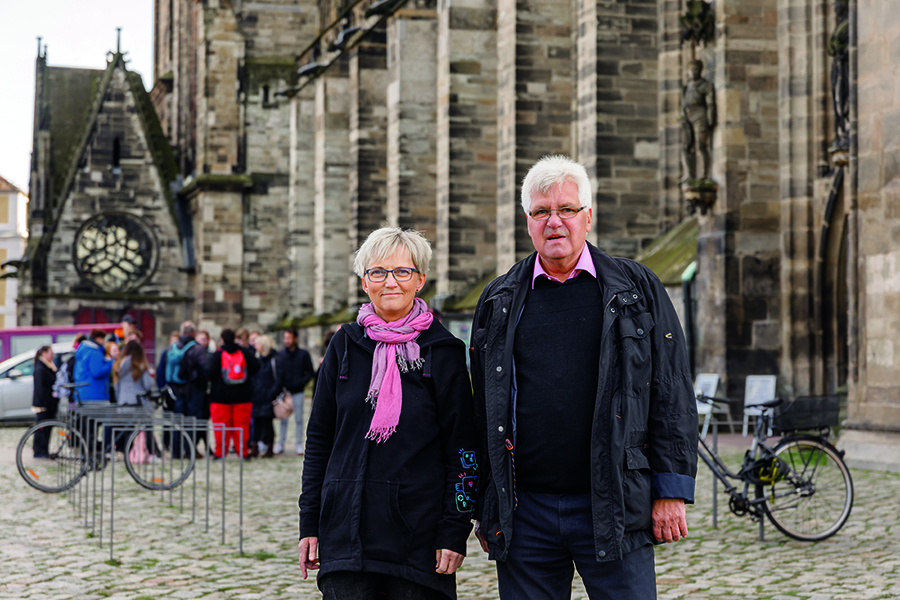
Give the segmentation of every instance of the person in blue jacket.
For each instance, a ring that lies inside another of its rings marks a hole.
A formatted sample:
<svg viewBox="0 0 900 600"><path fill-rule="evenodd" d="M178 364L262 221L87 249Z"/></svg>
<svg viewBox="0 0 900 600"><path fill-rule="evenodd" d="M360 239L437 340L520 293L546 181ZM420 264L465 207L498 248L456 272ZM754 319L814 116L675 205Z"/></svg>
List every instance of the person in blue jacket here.
<svg viewBox="0 0 900 600"><path fill-rule="evenodd" d="M76 390L72 397L73 402L79 400L84 403L103 402L109 402L109 382L113 364L113 360L107 356L104 347L106 332L99 329L93 329L90 334L89 339L82 342L76 350L73 378ZM96 421L81 421L78 426L89 447L93 447L96 439ZM105 434L105 446L109 447L111 443L111 435Z"/></svg>
<svg viewBox="0 0 900 600"><path fill-rule="evenodd" d="M112 359L107 357L104 348L104 341L107 334L102 330L96 329L91 331L90 338L80 344L75 354L75 363L74 380L75 384L88 384L78 388L77 396L84 402L99 401L109 401L109 381L113 363Z"/></svg>

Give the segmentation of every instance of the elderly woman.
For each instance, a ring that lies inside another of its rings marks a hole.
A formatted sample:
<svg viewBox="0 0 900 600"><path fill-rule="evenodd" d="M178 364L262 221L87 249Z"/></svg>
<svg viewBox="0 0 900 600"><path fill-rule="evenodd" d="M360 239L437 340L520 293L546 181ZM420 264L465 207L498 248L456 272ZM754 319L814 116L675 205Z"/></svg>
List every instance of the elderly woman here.
<svg viewBox="0 0 900 600"><path fill-rule="evenodd" d="M371 303L361 307L356 323L343 325L329 344L319 374L308 430L300 500L300 566L305 579L308 569L319 569L318 585L325 599L455 599L455 572L462 562L469 532L475 471L472 401L464 345L431 316L424 301L416 298L424 283L432 249L418 232L385 227L370 234L355 256L354 268Z"/></svg>

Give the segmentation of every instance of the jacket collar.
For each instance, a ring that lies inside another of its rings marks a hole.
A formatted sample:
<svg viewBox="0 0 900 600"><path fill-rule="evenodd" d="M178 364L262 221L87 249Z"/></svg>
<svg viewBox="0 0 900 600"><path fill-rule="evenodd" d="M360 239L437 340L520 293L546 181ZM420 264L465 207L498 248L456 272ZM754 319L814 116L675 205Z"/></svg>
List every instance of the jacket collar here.
<svg viewBox="0 0 900 600"><path fill-rule="evenodd" d="M586 241L595 268L597 280L605 299L615 294L635 288L635 284L625 273L613 257ZM521 287L529 283L534 270L534 265L537 258L537 251L533 253L513 266L508 272L506 277L493 293L499 293L506 291L514 293L519 292Z"/></svg>

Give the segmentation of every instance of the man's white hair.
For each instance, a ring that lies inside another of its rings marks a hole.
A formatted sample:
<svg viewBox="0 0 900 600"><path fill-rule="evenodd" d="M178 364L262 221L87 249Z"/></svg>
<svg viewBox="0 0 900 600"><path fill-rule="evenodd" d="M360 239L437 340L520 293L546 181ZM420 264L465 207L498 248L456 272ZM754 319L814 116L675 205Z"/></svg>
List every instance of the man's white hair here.
<svg viewBox="0 0 900 600"><path fill-rule="evenodd" d="M561 186L567 182L575 183L578 189L578 198L580 205L592 209L592 194L590 182L585 167L565 156L559 155L551 155L544 157L531 167L523 181L521 193L521 205L526 214L530 212L534 195L546 196L554 186Z"/></svg>
<svg viewBox="0 0 900 600"><path fill-rule="evenodd" d="M180 335L190 335L196 333L196 326L194 322L190 321L186 321L181 324L180 329Z"/></svg>
<svg viewBox="0 0 900 600"><path fill-rule="evenodd" d="M394 227L383 227L372 232L361 246L356 253L353 264L353 269L357 276L363 277L368 266L374 262L385 259L401 248L405 248L409 252L413 265L422 275L426 274L432 255L432 250L428 241L419 231Z"/></svg>

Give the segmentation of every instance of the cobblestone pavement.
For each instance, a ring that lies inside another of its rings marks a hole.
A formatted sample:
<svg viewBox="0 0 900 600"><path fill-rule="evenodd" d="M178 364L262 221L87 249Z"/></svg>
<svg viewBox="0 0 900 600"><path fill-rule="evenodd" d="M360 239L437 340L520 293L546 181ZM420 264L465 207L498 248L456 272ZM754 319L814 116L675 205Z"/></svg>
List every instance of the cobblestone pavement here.
<svg viewBox="0 0 900 600"><path fill-rule="evenodd" d="M296 562L297 501L301 463L293 454L244 464L244 556L238 554L237 460L227 460L226 543L221 543L221 463L212 463L211 532L205 533L203 489L198 490L197 522L191 522L191 486L184 487L184 513L177 493L170 499L144 490L131 481L121 464L116 465L115 561L109 561L108 474L102 548L97 534L78 519L71 503L74 495L45 495L27 486L15 468L13 450L24 428L0 428L0 598L33 599L93 598L140 599L176 598L239 599L319 598L313 579L302 581ZM899 475L855 470L856 501L849 523L833 539L815 544L793 542L768 526L764 543L758 540L756 523L729 515L720 491L719 529L711 528L711 476L701 464L697 504L689 508L690 538L656 551L660 599L754 598L818 600L900 598L900 528L896 517L900 487ZM498 597L493 565L485 559L472 538L469 555L457 579L460 599L485 599ZM587 598L576 578L572 598ZM740 454L731 445L729 464L737 464Z"/></svg>

